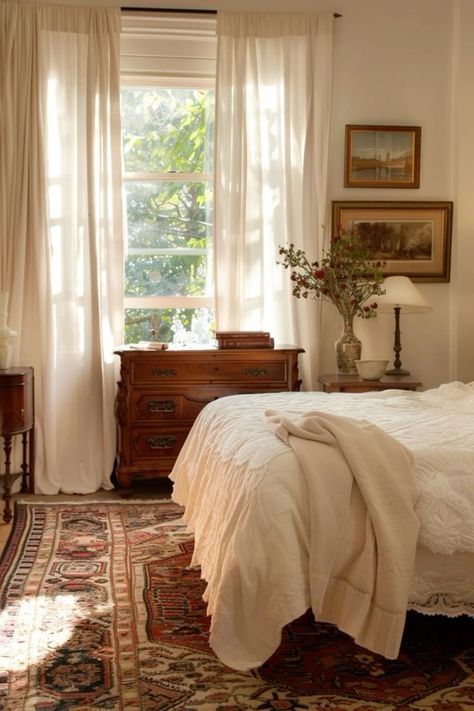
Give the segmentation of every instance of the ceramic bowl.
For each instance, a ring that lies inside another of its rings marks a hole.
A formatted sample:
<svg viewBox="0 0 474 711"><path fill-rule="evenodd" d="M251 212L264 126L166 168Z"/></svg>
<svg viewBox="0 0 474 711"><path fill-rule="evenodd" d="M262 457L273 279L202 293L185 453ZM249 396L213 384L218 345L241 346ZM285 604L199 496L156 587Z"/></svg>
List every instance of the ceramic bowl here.
<svg viewBox="0 0 474 711"><path fill-rule="evenodd" d="M379 380L384 374L389 361L387 360L356 360L355 363L358 374L364 380Z"/></svg>

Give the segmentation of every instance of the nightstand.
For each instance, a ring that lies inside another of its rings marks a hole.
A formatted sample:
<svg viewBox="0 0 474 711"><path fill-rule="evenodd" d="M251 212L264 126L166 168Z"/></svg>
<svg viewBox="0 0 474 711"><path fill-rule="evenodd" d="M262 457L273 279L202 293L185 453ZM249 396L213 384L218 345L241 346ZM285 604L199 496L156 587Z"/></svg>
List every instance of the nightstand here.
<svg viewBox="0 0 474 711"><path fill-rule="evenodd" d="M406 376L383 376L380 380L374 381L370 381L364 380L357 375L334 374L318 375L318 381L321 386L321 390L328 393L338 392L357 393L395 389L414 391L421 387L422 383Z"/></svg>
<svg viewBox="0 0 474 711"><path fill-rule="evenodd" d="M34 376L32 367L13 367L6 369L0 369L0 434L3 439L3 449L5 470L1 477L3 481L3 497L4 505L3 520L7 523L11 521L12 515L10 504L12 483L21 476L21 492L34 493ZM22 434L22 457L21 472L11 473L11 464L12 436Z"/></svg>

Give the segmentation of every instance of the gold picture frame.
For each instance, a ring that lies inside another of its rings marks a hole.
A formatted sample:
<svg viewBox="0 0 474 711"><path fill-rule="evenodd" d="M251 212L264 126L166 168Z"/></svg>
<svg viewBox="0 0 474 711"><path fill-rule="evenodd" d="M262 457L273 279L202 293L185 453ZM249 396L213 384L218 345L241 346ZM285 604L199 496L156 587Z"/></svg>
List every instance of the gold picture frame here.
<svg viewBox="0 0 474 711"><path fill-rule="evenodd" d="M385 263L382 270L385 275L402 275L410 277L414 282L449 282L451 249L453 202L447 201L332 201L332 235L338 235L341 230L354 231L366 242L374 256L374 261L381 261Z"/></svg>
<svg viewBox="0 0 474 711"><path fill-rule="evenodd" d="M351 124L345 126L345 158L344 187L391 188L419 188L420 182L420 164L421 126L401 126L355 125Z"/></svg>

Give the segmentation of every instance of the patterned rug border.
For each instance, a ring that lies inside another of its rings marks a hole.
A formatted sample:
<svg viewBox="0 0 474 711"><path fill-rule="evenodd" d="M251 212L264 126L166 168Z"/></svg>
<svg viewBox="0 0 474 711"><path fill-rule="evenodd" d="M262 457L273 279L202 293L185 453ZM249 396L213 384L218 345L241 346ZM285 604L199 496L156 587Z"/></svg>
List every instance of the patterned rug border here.
<svg viewBox="0 0 474 711"><path fill-rule="evenodd" d="M13 558L12 553L15 549L12 545L17 534L17 525L23 526L23 522L19 520L20 517L19 512L21 507L48 507L65 506L63 507L96 505L105 506L142 505L173 504L180 506L169 497L164 498L130 499L120 499L114 500L100 499L77 501L79 500L43 501L35 499L15 499L13 502L13 515L9 532L4 542L3 548L0 552L0 573L2 573L3 568L11 565Z"/></svg>
<svg viewBox="0 0 474 711"><path fill-rule="evenodd" d="M40 501L36 499L15 499L13 503L13 517L10 525L10 529L5 539L3 548L0 552L0 583L3 576L12 564L17 552L17 547L15 541L19 534L20 539L27 534L27 529L24 525L24 521L20 512L22 508L25 510L24 516L28 516L26 511L38 507L44 508L61 506L66 507L74 507L105 506L109 507L116 506L139 505L174 504L180 506L167 496L163 498L131 499L104 500L96 499L92 500L74 501L63 500L59 501Z"/></svg>

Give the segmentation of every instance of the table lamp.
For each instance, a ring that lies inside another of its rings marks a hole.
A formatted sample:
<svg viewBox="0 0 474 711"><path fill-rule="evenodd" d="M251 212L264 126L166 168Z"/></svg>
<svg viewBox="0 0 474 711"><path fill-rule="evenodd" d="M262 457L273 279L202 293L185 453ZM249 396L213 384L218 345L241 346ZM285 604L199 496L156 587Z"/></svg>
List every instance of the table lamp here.
<svg viewBox="0 0 474 711"><path fill-rule="evenodd" d="M380 313L395 313L395 340L393 349L395 353L394 368L386 371L386 375L410 375L409 371L403 369L400 357L400 353L402 349L400 335L400 313L409 314L425 312L432 310L431 306L418 289L408 277L404 276L390 276L385 279L381 287L385 289L385 294L375 297L378 305L377 311Z"/></svg>

